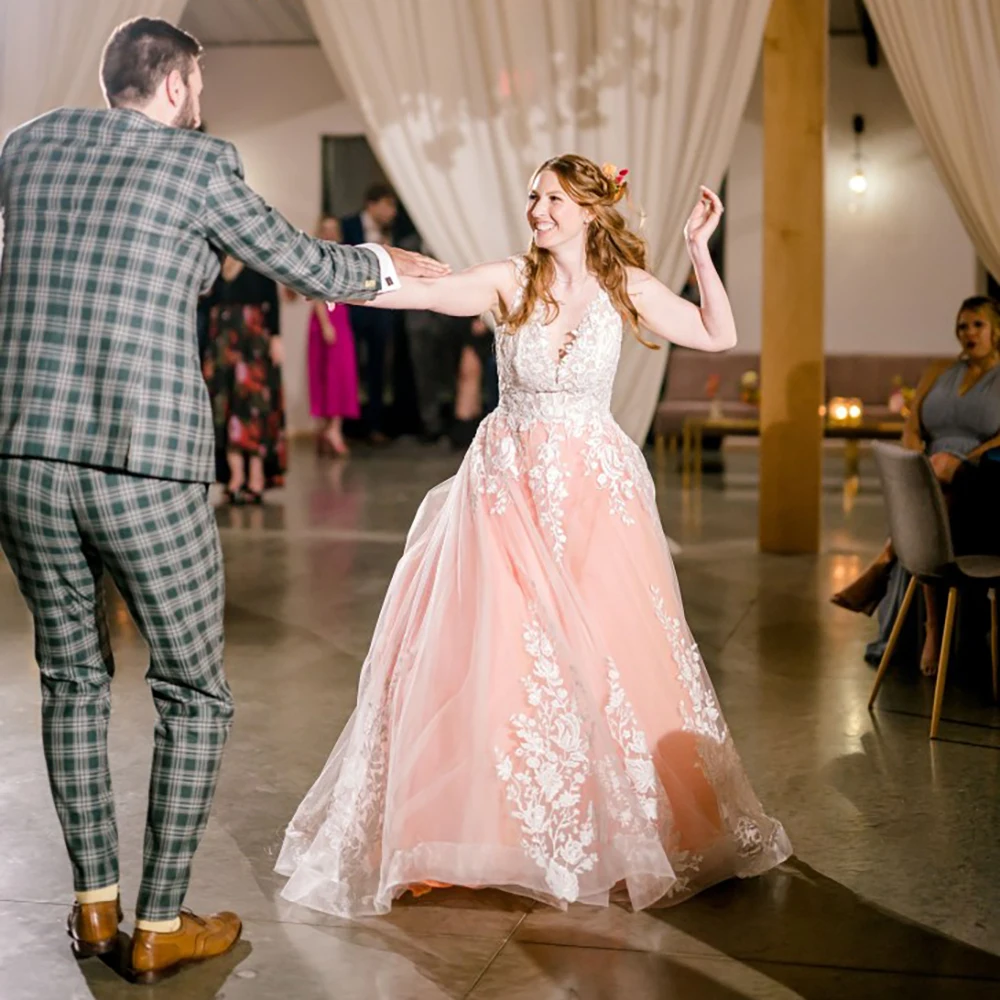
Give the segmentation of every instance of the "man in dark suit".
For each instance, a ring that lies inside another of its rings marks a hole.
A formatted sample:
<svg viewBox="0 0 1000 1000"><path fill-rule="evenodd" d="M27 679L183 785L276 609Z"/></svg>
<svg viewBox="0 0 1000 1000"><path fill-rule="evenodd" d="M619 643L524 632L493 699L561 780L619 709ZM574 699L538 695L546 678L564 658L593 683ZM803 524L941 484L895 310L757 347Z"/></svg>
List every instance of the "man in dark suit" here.
<svg viewBox="0 0 1000 1000"><path fill-rule="evenodd" d="M364 362L365 383L368 399L366 422L372 444L383 444L387 441L384 424L384 396L386 376L386 356L391 343L396 321L392 315L385 311L351 306L350 313L352 328L359 344ZM341 220L344 243L351 245L372 244L389 245L392 240L392 228L398 213L398 203L393 189L387 183L381 182L372 185L366 193L364 207L360 213Z"/></svg>
<svg viewBox="0 0 1000 1000"><path fill-rule="evenodd" d="M219 275L219 254L228 254L311 299L364 301L398 287L399 275L436 276L440 268L420 256L385 247L350 248L315 240L293 227L246 185L238 152L230 143L199 133L200 43L165 21L140 17L119 27L107 44L100 69L108 110L55 110L12 131L0 152L0 205L5 227L0 282L0 543L34 619L36 656L42 680L42 731L50 784L73 870L76 898L68 929L77 955L98 955L115 949L121 917L117 835L107 745L113 663L103 602L105 574L113 578L150 650L148 677L159 719L156 727L144 856L130 964L137 981L154 982L181 964L224 953L238 940L242 923L230 912L203 919L181 910L194 853L207 822L234 705L223 670L223 575L220 543L207 487L215 478L212 409L200 368L195 317L198 297Z"/></svg>

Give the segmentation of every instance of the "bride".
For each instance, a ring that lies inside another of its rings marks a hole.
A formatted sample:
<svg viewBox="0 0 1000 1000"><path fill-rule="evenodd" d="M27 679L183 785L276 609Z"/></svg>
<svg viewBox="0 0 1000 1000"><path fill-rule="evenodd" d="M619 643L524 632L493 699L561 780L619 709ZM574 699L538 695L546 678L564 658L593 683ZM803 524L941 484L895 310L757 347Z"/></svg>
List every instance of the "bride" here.
<svg viewBox="0 0 1000 1000"><path fill-rule="evenodd" d="M723 211L719 198L704 187L684 231L701 292L700 308L675 295L646 271L646 248L616 207L628 189L624 176L570 154L544 162L532 179L526 212L533 239L525 255L437 279L406 279L398 292L378 298L374 306L473 316L492 310L498 320L496 347L501 389L500 406L484 420L456 476L429 492L417 514L386 596L361 676L356 710L287 830L276 871L288 876L284 898L340 916L384 914L407 889L419 894L437 886L495 887L562 907L574 901L603 906L620 896L636 908L671 904L723 879L758 875L787 859L791 848L781 825L762 811L737 754L687 622L643 455L613 420L609 404L624 329L705 351L723 351L737 344L732 311L707 247Z"/></svg>

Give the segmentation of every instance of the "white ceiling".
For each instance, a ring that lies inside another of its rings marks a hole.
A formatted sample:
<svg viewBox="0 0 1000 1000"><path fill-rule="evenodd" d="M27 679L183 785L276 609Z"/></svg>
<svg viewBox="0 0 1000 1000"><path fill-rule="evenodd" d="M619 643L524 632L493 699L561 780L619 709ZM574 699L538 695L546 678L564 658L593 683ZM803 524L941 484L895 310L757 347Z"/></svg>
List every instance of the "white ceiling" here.
<svg viewBox="0 0 1000 1000"><path fill-rule="evenodd" d="M302 0L190 0L179 23L181 27L195 36L205 46L260 44L315 44L316 40L309 17Z"/></svg>
<svg viewBox="0 0 1000 1000"><path fill-rule="evenodd" d="M207 46L254 44L315 44L316 40L303 0L190 0L179 24ZM830 30L838 34L861 32L856 0L830 0Z"/></svg>

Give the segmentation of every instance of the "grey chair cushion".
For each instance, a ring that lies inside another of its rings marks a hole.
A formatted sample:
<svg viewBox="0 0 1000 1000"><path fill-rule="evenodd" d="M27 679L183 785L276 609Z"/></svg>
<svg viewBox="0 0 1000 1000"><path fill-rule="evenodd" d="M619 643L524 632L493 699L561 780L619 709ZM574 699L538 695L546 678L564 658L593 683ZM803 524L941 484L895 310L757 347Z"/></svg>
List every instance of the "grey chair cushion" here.
<svg viewBox="0 0 1000 1000"><path fill-rule="evenodd" d="M922 578L946 576L956 566L946 505L940 486L925 454L904 449L900 445L875 442L873 448L887 509L893 547L900 562L912 575Z"/></svg>
<svg viewBox="0 0 1000 1000"><path fill-rule="evenodd" d="M981 580L991 580L1000 581L1000 556L985 555L957 556L956 563L961 573L968 577Z"/></svg>

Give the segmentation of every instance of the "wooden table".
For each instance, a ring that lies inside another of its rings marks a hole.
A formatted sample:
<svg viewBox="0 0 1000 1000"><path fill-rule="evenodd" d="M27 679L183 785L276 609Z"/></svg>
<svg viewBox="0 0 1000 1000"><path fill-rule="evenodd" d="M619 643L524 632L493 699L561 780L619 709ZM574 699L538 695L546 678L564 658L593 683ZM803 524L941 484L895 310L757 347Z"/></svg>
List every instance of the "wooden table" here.
<svg viewBox="0 0 1000 1000"><path fill-rule="evenodd" d="M689 486L693 475L696 485L700 485L702 468L703 439L704 435L757 437L760 433L760 418L733 418L689 417L684 420L682 439L682 481L684 486ZM824 438L845 440L846 444L845 451L845 480L858 476L859 445L862 440L898 440L901 436L904 425L902 421L863 421L856 425L825 422L823 433Z"/></svg>

